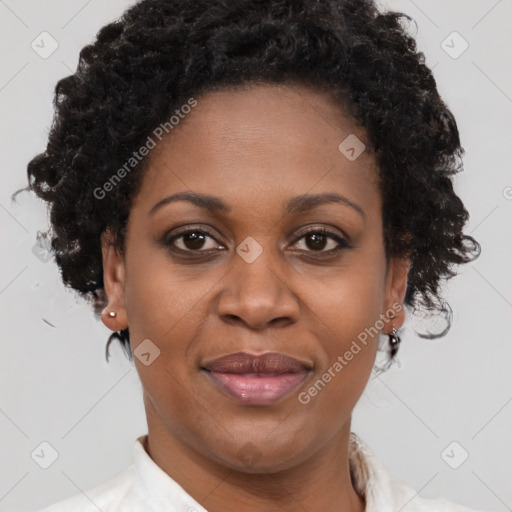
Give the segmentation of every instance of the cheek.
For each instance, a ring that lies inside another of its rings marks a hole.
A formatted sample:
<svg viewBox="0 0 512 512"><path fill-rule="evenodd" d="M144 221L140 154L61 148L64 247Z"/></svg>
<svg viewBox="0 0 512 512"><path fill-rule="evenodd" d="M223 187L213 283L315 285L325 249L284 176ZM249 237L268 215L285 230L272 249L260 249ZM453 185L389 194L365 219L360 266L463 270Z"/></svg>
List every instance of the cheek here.
<svg viewBox="0 0 512 512"><path fill-rule="evenodd" d="M380 295L375 292L375 284L367 289L363 288L358 280L357 290L347 285L331 295L324 293L322 299L322 306L316 311L323 325L322 347L325 352L322 369L333 393L342 395L356 388L363 388L371 371L379 342L381 305Z"/></svg>
<svg viewBox="0 0 512 512"><path fill-rule="evenodd" d="M205 313L205 296L207 291L214 283L209 284L205 277L201 278L192 276L190 271L186 272L167 262L162 262L162 258L152 260L148 258L143 264L137 265L133 263L127 266L127 271L125 293L125 304L130 324L130 335L135 344L141 339L149 338L163 347L172 346L178 348L180 345L179 340L183 340L187 331L189 337L193 336L195 327L201 325L201 318Z"/></svg>
<svg viewBox="0 0 512 512"><path fill-rule="evenodd" d="M307 394L311 397L322 394L325 405L328 409L330 401L342 403L341 409L347 411L354 405L366 385L374 363L382 326L380 319L383 309L385 294L385 267L374 259L363 265L363 259L359 257L359 264L349 265L337 274L335 279L325 280L313 294L313 287L308 287L309 293L304 299L314 313L313 317L317 327L317 335L321 343L322 356L319 371L315 378L322 380ZM341 413L341 410L332 410L333 414Z"/></svg>
<svg viewBox="0 0 512 512"><path fill-rule="evenodd" d="M334 429L338 428L349 419L356 404L360 398L367 384L374 363L376 346L361 346L359 353L352 354L350 361L344 356L345 352L340 353L340 360L336 359L309 383L297 398L303 409L304 423L309 424L312 431L317 438L327 438L331 436Z"/></svg>
<svg viewBox="0 0 512 512"><path fill-rule="evenodd" d="M357 295L339 292L331 297L324 296L325 308L318 324L322 331L320 364L318 370L297 399L304 406L309 418L316 424L315 428L327 435L332 425L341 425L350 415L366 386L374 364L380 337L379 332L375 327L380 315L379 301L375 299L375 293L363 293Z"/></svg>
<svg viewBox="0 0 512 512"><path fill-rule="evenodd" d="M340 340L357 337L359 333L374 325L383 311L385 296L385 269L377 259L367 259L365 263L364 258L355 257L359 260L353 264L348 264L321 280L312 277L308 277L302 288L306 291L301 296L311 309Z"/></svg>
<svg viewBox="0 0 512 512"><path fill-rule="evenodd" d="M206 313L203 297L207 288L196 280L188 280L177 272L170 272L168 267L148 264L138 267L131 267L131 273L127 273L127 284L125 292L127 313L129 320L130 337L134 359L143 388L160 415L166 416L166 411L181 412L190 406L190 397L186 391L190 387L189 383L193 360L189 355L190 348L199 337ZM137 356L144 352L156 353L155 360L146 366L143 358Z"/></svg>

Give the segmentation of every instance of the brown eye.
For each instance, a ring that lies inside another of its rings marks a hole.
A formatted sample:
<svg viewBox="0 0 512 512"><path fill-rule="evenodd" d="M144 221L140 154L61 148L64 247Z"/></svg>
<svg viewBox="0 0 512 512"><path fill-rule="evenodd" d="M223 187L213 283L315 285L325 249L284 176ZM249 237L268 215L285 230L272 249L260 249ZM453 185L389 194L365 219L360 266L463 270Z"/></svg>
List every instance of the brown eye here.
<svg viewBox="0 0 512 512"><path fill-rule="evenodd" d="M295 243L293 248L307 252L314 252L330 254L335 253L345 248L349 247L346 241L336 234L324 229L315 229L303 234ZM302 239L303 240L302 247L300 247Z"/></svg>
<svg viewBox="0 0 512 512"><path fill-rule="evenodd" d="M181 236L183 240L183 245L188 249L193 250L197 250L202 248L205 242L206 238L204 234L195 232L191 232Z"/></svg>
<svg viewBox="0 0 512 512"><path fill-rule="evenodd" d="M305 242L307 247L312 250L320 250L324 249L327 243L328 239L326 235L319 233L312 233L305 236Z"/></svg>
<svg viewBox="0 0 512 512"><path fill-rule="evenodd" d="M215 238L207 232L202 230L189 230L175 235L167 239L164 243L164 245L173 247L184 252L206 252L220 247L223 248L220 244L216 242Z"/></svg>

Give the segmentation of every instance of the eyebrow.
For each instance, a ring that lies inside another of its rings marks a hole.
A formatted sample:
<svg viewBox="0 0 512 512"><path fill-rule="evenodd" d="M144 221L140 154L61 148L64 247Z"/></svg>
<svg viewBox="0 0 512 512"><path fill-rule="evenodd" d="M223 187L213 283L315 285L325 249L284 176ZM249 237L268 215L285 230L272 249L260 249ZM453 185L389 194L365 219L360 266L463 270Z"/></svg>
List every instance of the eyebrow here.
<svg viewBox="0 0 512 512"><path fill-rule="evenodd" d="M294 197L288 203L285 212L286 215L313 209L324 204L335 203L341 204L349 207L360 214L366 220L366 215L363 209L358 205L344 196L336 193L322 193L320 194L306 194ZM164 206L173 202L182 201L186 201L191 203L200 208L215 212L228 213L233 209L217 197L190 192L179 192L166 197L156 203L149 212L149 216L153 214Z"/></svg>

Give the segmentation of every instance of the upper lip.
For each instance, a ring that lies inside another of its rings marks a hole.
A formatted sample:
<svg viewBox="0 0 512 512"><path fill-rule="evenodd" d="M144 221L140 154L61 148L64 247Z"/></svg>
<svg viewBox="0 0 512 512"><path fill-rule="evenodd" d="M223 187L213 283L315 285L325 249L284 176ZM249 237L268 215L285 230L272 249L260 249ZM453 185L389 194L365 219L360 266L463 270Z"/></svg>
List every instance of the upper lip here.
<svg viewBox="0 0 512 512"><path fill-rule="evenodd" d="M281 353L272 352L256 355L244 352L236 352L207 362L202 365L202 368L211 371L222 373L245 374L251 373L262 374L274 374L297 373L311 370L311 365L299 360Z"/></svg>

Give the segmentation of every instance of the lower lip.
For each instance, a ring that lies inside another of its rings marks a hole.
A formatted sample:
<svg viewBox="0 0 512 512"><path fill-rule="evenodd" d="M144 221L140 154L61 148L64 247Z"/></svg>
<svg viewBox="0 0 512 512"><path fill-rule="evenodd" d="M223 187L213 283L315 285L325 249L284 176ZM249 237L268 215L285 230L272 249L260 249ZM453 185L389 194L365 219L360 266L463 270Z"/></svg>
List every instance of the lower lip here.
<svg viewBox="0 0 512 512"><path fill-rule="evenodd" d="M262 405L269 404L278 400L286 395L301 384L304 380L308 372L291 373L276 375L237 374L206 371L211 380L230 396L243 403L255 405Z"/></svg>

